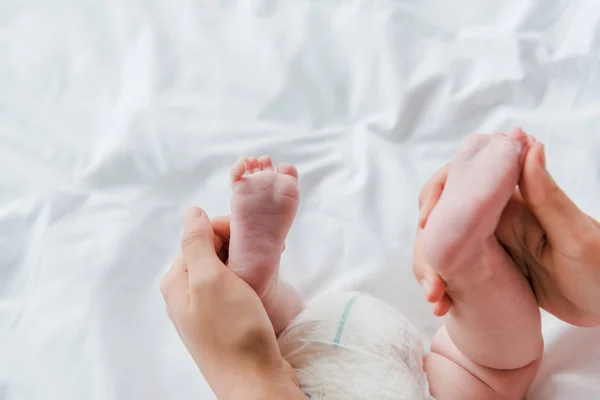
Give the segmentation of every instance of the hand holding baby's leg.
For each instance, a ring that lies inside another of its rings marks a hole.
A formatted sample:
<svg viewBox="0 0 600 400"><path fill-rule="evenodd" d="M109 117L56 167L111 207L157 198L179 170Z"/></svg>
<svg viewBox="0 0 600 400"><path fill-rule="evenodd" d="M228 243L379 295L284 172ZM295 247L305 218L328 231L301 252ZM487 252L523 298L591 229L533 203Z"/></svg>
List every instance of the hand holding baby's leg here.
<svg viewBox="0 0 600 400"><path fill-rule="evenodd" d="M510 137L496 135L490 136L476 136L469 140L455 157L440 201L431 214L423 232L423 243L426 258L446 283L448 295L453 302L446 324L450 336L460 350L473 361L491 368L510 369L522 367L537 358L541 349L540 318L537 305L525 278L496 240L494 233L502 212L514 191L520 175L522 155L528 144L528 137L519 131L514 131ZM495 351L489 352L493 343Z"/></svg>
<svg viewBox="0 0 600 400"><path fill-rule="evenodd" d="M474 391L467 398L480 398L478 393L480 381L511 398L520 396L534 375L528 374L516 374L524 379L519 386L502 371L532 368L541 355L542 345L540 316L534 296L524 276L497 241L494 233L503 210L514 191L520 175L523 154L530 142L528 137L518 129L507 135L477 136L469 140L458 153L453 162L439 202L432 211L419 238L425 258L446 284L446 291L452 303L445 321L446 327L436 336L426 369L438 386L432 382L432 391L439 390L447 380L435 379L439 375L455 371L467 387L472 387ZM486 377L490 370L492 379Z"/></svg>
<svg viewBox="0 0 600 400"><path fill-rule="evenodd" d="M600 326L600 304L598 287L600 287L600 236L600 224L580 210L557 185L546 169L544 149L542 143L533 143L527 152L519 185L521 190L516 190L503 213L496 232L496 236L526 275L535 293L539 306L563 320L578 326ZM448 297L443 295L446 286L419 254L418 246L415 250L414 267L415 275L419 281L427 282L428 300L433 303L434 315L445 315L450 305ZM423 227L430 213L439 200L447 178L448 164L430 179L421 192L420 203L420 227Z"/></svg>

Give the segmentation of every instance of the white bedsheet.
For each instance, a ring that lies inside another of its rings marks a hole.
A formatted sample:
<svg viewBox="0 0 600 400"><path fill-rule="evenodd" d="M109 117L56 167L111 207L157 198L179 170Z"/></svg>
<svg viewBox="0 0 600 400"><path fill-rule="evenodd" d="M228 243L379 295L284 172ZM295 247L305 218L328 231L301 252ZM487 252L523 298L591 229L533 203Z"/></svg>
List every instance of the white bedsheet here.
<svg viewBox="0 0 600 400"><path fill-rule="evenodd" d="M600 218L600 76L599 6L595 0L561 1L473 1L323 0L238 1L4 0L0 3L0 400L214 399L166 317L157 285L177 250L181 211L189 204L202 205L211 216L229 212L228 166L240 155L265 154L298 164L301 175L302 205L285 251L282 272L308 299L322 293L344 289L358 289L383 297L409 316L428 338L438 326L410 273L418 190L431 173L447 161L462 139L471 133L505 130L518 123L547 144L549 168L585 211ZM530 399L597 399L600 392L600 330L573 329L545 315L546 356L539 376L531 390Z"/></svg>

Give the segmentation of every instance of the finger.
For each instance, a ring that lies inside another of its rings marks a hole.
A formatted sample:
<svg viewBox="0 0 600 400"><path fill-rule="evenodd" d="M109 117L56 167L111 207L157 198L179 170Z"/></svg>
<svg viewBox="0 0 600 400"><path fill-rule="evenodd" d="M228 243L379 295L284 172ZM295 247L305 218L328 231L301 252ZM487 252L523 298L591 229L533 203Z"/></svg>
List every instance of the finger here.
<svg viewBox="0 0 600 400"><path fill-rule="evenodd" d="M419 198L419 227L424 228L431 212L438 202L442 194L448 175L450 164L447 164L439 170L430 178L421 191Z"/></svg>
<svg viewBox="0 0 600 400"><path fill-rule="evenodd" d="M417 236L413 260L413 274L421 286L425 296L429 302L436 302L442 299L446 290L446 286L443 280L427 262L424 256L422 248L422 242Z"/></svg>
<svg viewBox="0 0 600 400"><path fill-rule="evenodd" d="M437 302L432 305L432 310L435 316L439 317L443 317L444 316L449 312L451 305L451 301L449 297L448 296L444 296L441 300Z"/></svg>
<svg viewBox="0 0 600 400"><path fill-rule="evenodd" d="M179 304L179 301L189 293L188 288L188 281L187 272L183 258L183 255L180 251L170 268L161 281L160 286L160 290L169 310L171 309L174 303Z"/></svg>
<svg viewBox="0 0 600 400"><path fill-rule="evenodd" d="M225 216L216 217L211 219L211 223L214 234L214 246L217 253L221 251L221 250L225 244L229 243L230 237L230 216L229 215Z"/></svg>
<svg viewBox="0 0 600 400"><path fill-rule="evenodd" d="M415 261L413 268L414 275L419 283L428 302L432 303L440 301L446 293L446 286L443 280L433 269L430 265L422 261Z"/></svg>
<svg viewBox="0 0 600 400"><path fill-rule="evenodd" d="M443 189L443 183L446 179L448 174L448 170L451 164L447 163L441 168L432 175L427 181L421 190L419 197L419 208L422 208L427 199L439 191L440 185Z"/></svg>
<svg viewBox="0 0 600 400"><path fill-rule="evenodd" d="M422 287L428 302L433 303L437 302L442 300L446 292L446 286L442 278L431 268L430 268L425 275L425 277L419 281Z"/></svg>
<svg viewBox="0 0 600 400"><path fill-rule="evenodd" d="M524 132L520 127L515 127L506 135L510 138L518 145L519 163L522 165L523 162L528 149L531 143L530 142L529 135Z"/></svg>
<svg viewBox="0 0 600 400"><path fill-rule="evenodd" d="M186 212L184 220L184 230L181 245L184 260L188 270L190 287L220 274L225 266L219 259L215 250L214 243L214 235L212 227L206 214L199 207L190 207Z"/></svg>
<svg viewBox="0 0 600 400"><path fill-rule="evenodd" d="M530 227L535 226L539 227L539 225L526 203L525 203L519 190L516 187L511 198L502 212L497 226L495 232L496 237L505 248L505 249L513 258L513 252L520 254L524 251L523 244L528 244L528 236L524 230Z"/></svg>
<svg viewBox="0 0 600 400"><path fill-rule="evenodd" d="M585 239L587 234L597 234L593 223L558 186L546 169L544 145L533 142L526 156L523 172L519 186L523 197L545 232L549 243L553 243L578 248L580 243Z"/></svg>

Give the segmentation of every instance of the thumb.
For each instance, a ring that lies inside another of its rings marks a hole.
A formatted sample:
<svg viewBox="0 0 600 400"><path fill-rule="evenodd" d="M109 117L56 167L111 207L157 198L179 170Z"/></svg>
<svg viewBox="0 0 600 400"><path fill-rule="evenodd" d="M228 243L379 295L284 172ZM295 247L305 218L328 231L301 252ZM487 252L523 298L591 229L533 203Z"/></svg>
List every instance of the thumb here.
<svg viewBox="0 0 600 400"><path fill-rule="evenodd" d="M427 262L423 250L423 241L419 238L420 230L419 231L414 249L413 260L413 274L421 286L426 297L429 302L437 302L443 299L446 289L445 284L443 280Z"/></svg>
<svg viewBox="0 0 600 400"><path fill-rule="evenodd" d="M440 200L448 175L450 167L450 164L446 164L429 179L422 189L419 196L419 217L418 226L422 229L425 227L427 220L432 211Z"/></svg>
<svg viewBox="0 0 600 400"><path fill-rule="evenodd" d="M211 275L218 271L223 265L217 256L214 245L214 235L211 223L206 214L203 210L197 207L190 207L185 211L183 235L181 241L181 248L184 260L188 270L190 283L203 279L203 276Z"/></svg>
<svg viewBox="0 0 600 400"><path fill-rule="evenodd" d="M560 188L548 172L546 166L544 146L539 143L533 143L526 156L521 179L519 187L525 201L544 230L550 243L562 244L566 246L577 245L581 238L581 234L590 227L591 221Z"/></svg>

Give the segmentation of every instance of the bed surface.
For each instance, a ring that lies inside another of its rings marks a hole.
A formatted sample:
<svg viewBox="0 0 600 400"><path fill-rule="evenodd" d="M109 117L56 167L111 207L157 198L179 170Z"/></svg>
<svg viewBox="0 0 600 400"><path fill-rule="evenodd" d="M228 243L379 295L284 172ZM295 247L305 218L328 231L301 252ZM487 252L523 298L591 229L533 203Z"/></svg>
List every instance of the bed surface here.
<svg viewBox="0 0 600 400"><path fill-rule="evenodd" d="M238 156L269 154L277 161L295 162L301 173L301 207L283 257L282 275L296 285L306 299L341 289L361 290L382 297L404 312L429 339L438 325L411 274L411 254L417 216L417 194L425 180L448 160L466 136L521 125L547 145L549 169L585 212L600 218L600 76L599 5L594 1L529 0L509 2L360 0L294 1L120 1L66 0L0 2L0 400L214 399L169 322L157 286L178 249L181 213L190 203L202 206L212 216L229 213L228 167ZM575 329L544 315L545 359L528 398L535 400L598 398L600 391L600 329Z"/></svg>

